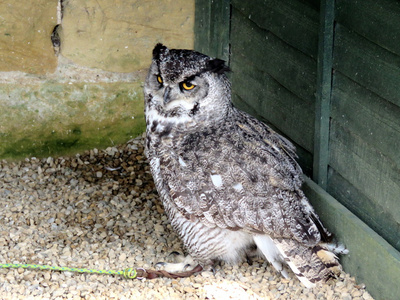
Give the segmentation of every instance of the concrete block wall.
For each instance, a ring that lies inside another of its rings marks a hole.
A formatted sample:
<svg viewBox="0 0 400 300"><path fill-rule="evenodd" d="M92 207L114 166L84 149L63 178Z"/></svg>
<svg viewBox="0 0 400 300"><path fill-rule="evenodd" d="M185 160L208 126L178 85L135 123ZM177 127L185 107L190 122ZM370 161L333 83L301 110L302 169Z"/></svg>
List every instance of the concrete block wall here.
<svg viewBox="0 0 400 300"><path fill-rule="evenodd" d="M34 0L20 3L12 0L5 0L0 3L0 158L17 159L33 156L41 157L68 154L95 147L100 148L122 143L144 132L143 99L143 83L151 58L151 51L158 41L170 47L193 48L194 38L194 0L165 0L161 1L131 0Z"/></svg>

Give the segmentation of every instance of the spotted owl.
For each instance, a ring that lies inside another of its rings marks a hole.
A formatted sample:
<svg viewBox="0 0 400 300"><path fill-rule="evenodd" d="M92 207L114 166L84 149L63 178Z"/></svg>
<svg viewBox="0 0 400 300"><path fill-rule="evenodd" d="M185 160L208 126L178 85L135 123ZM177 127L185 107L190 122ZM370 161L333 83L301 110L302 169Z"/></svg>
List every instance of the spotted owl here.
<svg viewBox="0 0 400 300"><path fill-rule="evenodd" d="M229 69L223 61L191 50L170 49L158 43L153 50L153 57L144 88L146 124L146 153L156 187L172 226L182 240L190 256L190 261L200 264L204 268L212 267L215 262L238 263L247 256L262 255L286 278L290 269L307 288L319 282L324 282L337 276L342 271L336 254L348 252L344 247L330 242L331 234L323 225L301 189L302 183L302 171L296 160L295 148L289 141L255 118L233 106L231 99L231 86L226 73ZM186 260L181 263L170 264L171 270L177 271L188 264Z"/></svg>

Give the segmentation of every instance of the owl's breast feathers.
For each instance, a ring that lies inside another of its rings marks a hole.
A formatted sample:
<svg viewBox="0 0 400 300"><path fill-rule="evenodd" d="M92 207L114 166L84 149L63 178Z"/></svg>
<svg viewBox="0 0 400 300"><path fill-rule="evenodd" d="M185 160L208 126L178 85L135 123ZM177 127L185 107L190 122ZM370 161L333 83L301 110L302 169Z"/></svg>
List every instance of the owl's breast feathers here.
<svg viewBox="0 0 400 300"><path fill-rule="evenodd" d="M222 124L185 134L177 132L171 133L174 137L167 143L157 142L156 149L150 149L159 161L159 173L163 188L168 192L162 195L164 202L175 207L187 218L199 218L210 227L216 226L233 230L242 229L251 232L264 232L273 237L294 238L303 244L310 246L317 244L323 238L331 235L322 225L302 191L301 169L295 160L295 148L289 141L272 131L269 127L241 111L233 110L234 116Z"/></svg>

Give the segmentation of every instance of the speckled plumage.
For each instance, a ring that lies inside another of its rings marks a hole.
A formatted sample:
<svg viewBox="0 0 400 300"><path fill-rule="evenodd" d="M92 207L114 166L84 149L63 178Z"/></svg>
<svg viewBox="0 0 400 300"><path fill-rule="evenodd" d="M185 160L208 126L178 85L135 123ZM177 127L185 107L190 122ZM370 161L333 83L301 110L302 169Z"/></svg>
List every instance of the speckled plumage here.
<svg viewBox="0 0 400 300"><path fill-rule="evenodd" d="M323 226L301 189L302 181L302 171L296 161L295 149L290 142L253 117L233 107L231 100L230 83L225 73L228 69L222 60L211 58L195 51L169 49L159 43L153 51L153 59L144 87L147 129L146 154L149 160L156 186L173 227L179 234L193 259L204 266L212 265L217 259L235 263L253 252L256 244L259 252L267 258L279 272L287 276L284 266L288 266L307 287L317 282L328 280L340 271L340 266L334 252L347 252L342 248L331 247L326 242L331 235Z"/></svg>

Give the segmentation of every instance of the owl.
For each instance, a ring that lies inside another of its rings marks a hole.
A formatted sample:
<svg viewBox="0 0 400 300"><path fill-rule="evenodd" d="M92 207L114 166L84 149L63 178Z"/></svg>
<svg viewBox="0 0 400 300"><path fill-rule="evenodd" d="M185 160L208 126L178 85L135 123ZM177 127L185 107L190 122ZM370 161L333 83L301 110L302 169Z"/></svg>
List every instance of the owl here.
<svg viewBox="0 0 400 300"><path fill-rule="evenodd" d="M160 43L154 47L152 61L144 86L146 124L146 153L157 190L172 226L182 240L190 255L181 262L167 265L166 269L174 273L199 263L204 268L210 268L217 262L237 263L246 258L258 255L266 258L284 277L288 277L290 269L306 287L312 287L319 282L324 282L336 277L342 271L336 254L348 253L342 245L331 243L332 235L323 225L302 190L302 171L296 160L295 148L289 141L255 118L233 106L231 99L231 86L226 73L229 69L222 60L210 57L195 51L168 48Z"/></svg>

